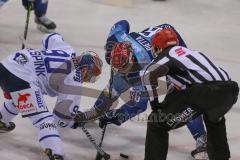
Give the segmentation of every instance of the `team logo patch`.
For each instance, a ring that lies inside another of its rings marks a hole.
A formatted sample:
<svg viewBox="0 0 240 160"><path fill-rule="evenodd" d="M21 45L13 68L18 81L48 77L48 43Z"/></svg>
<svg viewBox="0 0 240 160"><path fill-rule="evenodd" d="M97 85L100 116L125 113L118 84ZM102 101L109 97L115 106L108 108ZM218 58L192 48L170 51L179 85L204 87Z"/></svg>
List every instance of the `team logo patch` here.
<svg viewBox="0 0 240 160"><path fill-rule="evenodd" d="M30 99L31 95L30 93L24 93L22 94L18 93L18 100L17 98L18 103L17 107L21 112L26 114L31 112L34 111L35 111L35 106L34 108L33 102L32 104L30 100L29 102L29 97Z"/></svg>
<svg viewBox="0 0 240 160"><path fill-rule="evenodd" d="M17 109L21 112L22 116L25 117L31 116L42 112L47 112L48 110L46 106L40 90L38 88L32 87L34 88L30 88L19 91L13 92L11 92L11 96Z"/></svg>
<svg viewBox="0 0 240 160"><path fill-rule="evenodd" d="M19 64L21 65L25 65L29 60L28 60L27 56L21 53L16 53L14 58L12 59L15 61Z"/></svg>

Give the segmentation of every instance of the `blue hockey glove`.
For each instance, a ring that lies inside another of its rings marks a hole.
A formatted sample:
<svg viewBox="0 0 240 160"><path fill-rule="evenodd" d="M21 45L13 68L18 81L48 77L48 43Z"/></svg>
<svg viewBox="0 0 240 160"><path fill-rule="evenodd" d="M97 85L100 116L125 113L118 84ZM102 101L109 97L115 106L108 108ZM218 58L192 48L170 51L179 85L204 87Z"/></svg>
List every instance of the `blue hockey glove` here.
<svg viewBox="0 0 240 160"><path fill-rule="evenodd" d="M125 120L125 115L121 113L117 113L119 112L116 110L112 110L108 112L107 112L105 116L101 117L99 120L99 127L102 128L106 125L109 124L114 124L118 126L120 126Z"/></svg>

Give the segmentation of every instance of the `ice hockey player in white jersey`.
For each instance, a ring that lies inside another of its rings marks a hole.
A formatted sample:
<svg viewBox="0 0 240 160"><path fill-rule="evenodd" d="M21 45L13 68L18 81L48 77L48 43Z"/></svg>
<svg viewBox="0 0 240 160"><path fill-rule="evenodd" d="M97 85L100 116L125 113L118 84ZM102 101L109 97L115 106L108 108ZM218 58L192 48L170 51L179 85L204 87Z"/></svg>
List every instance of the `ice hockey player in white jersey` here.
<svg viewBox="0 0 240 160"><path fill-rule="evenodd" d="M76 54L73 48L63 40L62 36L56 33L53 33L45 36L43 40L44 49L40 50L28 49L21 50L10 55L1 61L0 66L0 85L4 93L5 100L0 109L0 133L12 131L15 127L15 123L11 122L16 115L20 112L23 118L27 117L38 130L38 139L42 148L43 148L50 160L64 160L64 153L60 136L56 127L73 127L73 115L78 111L80 102L81 92L81 84L84 82L95 82L101 73L102 69L102 61L95 52L87 51L78 56ZM57 101L52 114L43 99L43 95L48 95L52 97L57 97Z"/></svg>

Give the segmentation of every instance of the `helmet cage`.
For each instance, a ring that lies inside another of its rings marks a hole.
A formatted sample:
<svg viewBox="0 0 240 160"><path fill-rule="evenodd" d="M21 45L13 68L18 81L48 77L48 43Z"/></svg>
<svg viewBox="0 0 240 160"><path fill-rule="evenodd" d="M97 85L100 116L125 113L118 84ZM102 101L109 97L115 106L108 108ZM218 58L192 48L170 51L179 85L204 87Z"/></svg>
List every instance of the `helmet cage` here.
<svg viewBox="0 0 240 160"><path fill-rule="evenodd" d="M129 64L132 63L132 58L133 56L131 44L128 42L123 42L119 43L115 43L115 44L111 53L111 56L110 63L113 69L116 71L122 70L128 67Z"/></svg>
<svg viewBox="0 0 240 160"><path fill-rule="evenodd" d="M81 56L79 67L80 70L85 70L85 73L82 78L84 81L91 82L91 79L93 83L94 82L99 78L99 77L102 72L102 68L103 64L101 60L97 54L95 52L91 51L85 51ZM92 80L93 79L95 79L95 81Z"/></svg>

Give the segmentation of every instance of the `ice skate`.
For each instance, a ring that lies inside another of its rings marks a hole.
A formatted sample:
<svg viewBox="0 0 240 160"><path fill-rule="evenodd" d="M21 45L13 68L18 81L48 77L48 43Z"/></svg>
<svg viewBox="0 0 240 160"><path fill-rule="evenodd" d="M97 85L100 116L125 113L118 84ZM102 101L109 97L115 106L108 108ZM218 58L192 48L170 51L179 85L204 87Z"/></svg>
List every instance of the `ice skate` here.
<svg viewBox="0 0 240 160"><path fill-rule="evenodd" d="M196 149L191 152L192 157L196 160L208 160L207 147L207 137L205 134L203 135L198 138L197 137L196 144Z"/></svg>
<svg viewBox="0 0 240 160"><path fill-rule="evenodd" d="M1 121L1 112L0 115L0 133L4 133L9 132L13 130L14 130L15 126L16 125L12 122L10 122L7 124Z"/></svg>
<svg viewBox="0 0 240 160"><path fill-rule="evenodd" d="M54 31L56 28L56 24L44 15L45 16L39 17L35 17L35 22L37 25L37 27L40 31L49 33L54 32Z"/></svg>
<svg viewBox="0 0 240 160"><path fill-rule="evenodd" d="M63 156L54 154L53 156L52 154L52 150L48 148L47 149L46 148L44 152L47 157L48 155L49 160L64 160Z"/></svg>

